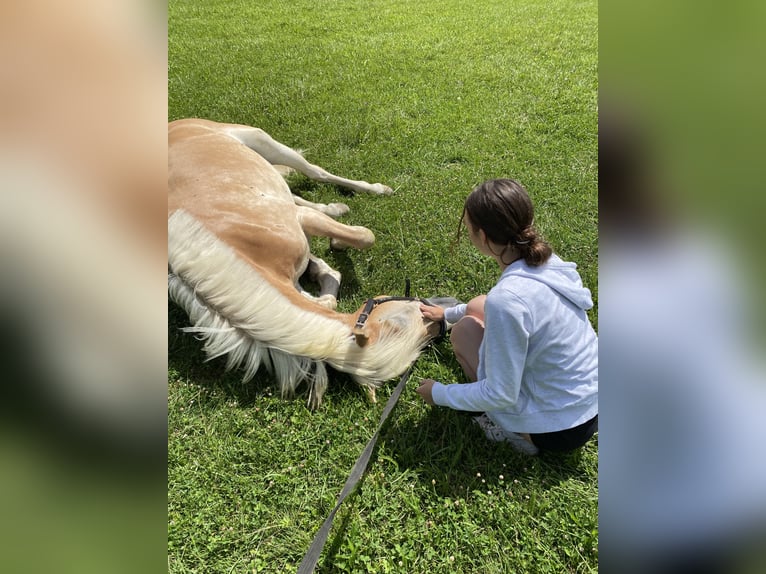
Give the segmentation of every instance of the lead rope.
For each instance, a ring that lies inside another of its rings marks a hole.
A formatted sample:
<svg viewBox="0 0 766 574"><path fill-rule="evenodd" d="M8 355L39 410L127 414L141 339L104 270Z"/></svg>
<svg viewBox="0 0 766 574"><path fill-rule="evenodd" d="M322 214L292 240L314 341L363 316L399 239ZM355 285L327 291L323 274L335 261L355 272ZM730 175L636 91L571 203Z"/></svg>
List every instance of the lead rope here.
<svg viewBox="0 0 766 574"><path fill-rule="evenodd" d="M397 386L389 398L383 411L376 431L355 463L334 507L316 534L311 545L305 555L297 570L297 574L309 574L313 573L332 526L335 516L341 505L347 497L354 489L366 470L372 453L378 439L381 430L398 400L404 388L412 370L412 365L402 376Z"/></svg>

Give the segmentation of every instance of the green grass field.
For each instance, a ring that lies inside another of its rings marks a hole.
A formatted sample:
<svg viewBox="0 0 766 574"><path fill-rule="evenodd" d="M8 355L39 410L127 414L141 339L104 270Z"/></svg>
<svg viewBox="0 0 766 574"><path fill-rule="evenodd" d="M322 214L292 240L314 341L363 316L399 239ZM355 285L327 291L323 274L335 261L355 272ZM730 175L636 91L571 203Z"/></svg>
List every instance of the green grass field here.
<svg viewBox="0 0 766 574"><path fill-rule="evenodd" d="M482 257L465 241L453 243L464 198L477 183L493 177L514 177L526 186L535 203L537 226L564 259L574 261L597 302L597 2L591 1L518 0L335 1L249 2L225 0L171 0L169 4L169 118L198 117L259 126L283 143L303 150L309 160L338 175L391 185L393 196L354 195L298 176L291 179L294 189L312 201L344 201L352 210L340 220L374 230L378 243L366 251L331 252L326 240L313 240L313 251L344 274L338 309L348 313L371 295L402 294L406 277L411 279L413 296L451 295L465 300L492 287L499 274L494 262ZM433 573L594 572L598 568L597 440L572 455L528 458L506 445L489 443L468 417L449 410L426 407L413 391L421 377L462 382L462 374L445 341L424 351L381 439L360 488L339 512L317 572ZM169 572L294 572L327 513L331 510L353 464L373 432L395 380L379 391L376 405L346 376L334 372L321 409L308 412L303 396L283 401L265 370L246 385L238 372L225 373L221 359L205 363L200 342L178 330L188 323L182 310L169 306L168 562ZM597 323L597 305L590 316Z"/></svg>

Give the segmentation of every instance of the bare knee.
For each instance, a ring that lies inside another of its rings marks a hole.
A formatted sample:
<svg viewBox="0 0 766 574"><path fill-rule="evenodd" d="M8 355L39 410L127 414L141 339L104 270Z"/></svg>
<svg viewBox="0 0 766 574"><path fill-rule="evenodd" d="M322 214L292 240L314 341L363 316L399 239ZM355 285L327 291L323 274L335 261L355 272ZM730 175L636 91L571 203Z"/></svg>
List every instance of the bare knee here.
<svg viewBox="0 0 766 574"><path fill-rule="evenodd" d="M475 347L478 349L484 334L484 323L474 316L466 315L461 320L456 323L452 329L450 338L453 348L456 350L468 347Z"/></svg>
<svg viewBox="0 0 766 574"><path fill-rule="evenodd" d="M453 327L451 337L453 348L457 347L461 348L474 346L478 349L484 334L484 306L486 299L486 295L480 295L468 301L465 314Z"/></svg>
<svg viewBox="0 0 766 574"><path fill-rule="evenodd" d="M479 350L484 334L484 325L482 321L475 317L470 315L466 315L461 320L456 323L451 332L450 339L456 357L458 361L469 380L473 381L476 380L476 372L478 367L479 357Z"/></svg>
<svg viewBox="0 0 766 574"><path fill-rule="evenodd" d="M486 300L486 295L480 295L470 300L467 304L465 316L474 317L481 321L483 329L484 312L484 308Z"/></svg>

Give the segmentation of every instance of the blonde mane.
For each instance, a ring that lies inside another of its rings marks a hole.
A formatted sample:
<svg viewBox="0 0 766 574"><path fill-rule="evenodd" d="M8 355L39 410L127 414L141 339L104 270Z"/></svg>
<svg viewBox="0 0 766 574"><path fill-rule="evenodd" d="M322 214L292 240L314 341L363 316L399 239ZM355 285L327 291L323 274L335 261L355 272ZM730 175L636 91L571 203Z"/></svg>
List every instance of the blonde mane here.
<svg viewBox="0 0 766 574"><path fill-rule="evenodd" d="M203 341L208 360L228 354L226 369L243 368L245 381L250 380L262 364L276 377L283 396L292 396L300 382L307 381L309 388L309 404L313 409L320 403L328 382L326 364L350 374L362 385L373 388L403 372L416 358L428 339L420 330L385 328L376 342L363 347L357 345L350 329L341 319L310 310L313 303L307 299L306 305L296 305L252 266L241 259L236 252L183 210L177 210L168 219L168 262L173 272L168 275L169 297L186 311L193 325L183 330L195 333Z"/></svg>

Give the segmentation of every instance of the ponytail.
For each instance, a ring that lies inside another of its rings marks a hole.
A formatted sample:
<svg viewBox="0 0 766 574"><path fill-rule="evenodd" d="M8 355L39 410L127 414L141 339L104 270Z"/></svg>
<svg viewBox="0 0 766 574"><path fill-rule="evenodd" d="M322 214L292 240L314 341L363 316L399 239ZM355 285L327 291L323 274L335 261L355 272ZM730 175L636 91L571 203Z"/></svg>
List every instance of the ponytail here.
<svg viewBox="0 0 766 574"><path fill-rule="evenodd" d="M538 266L546 263L552 254L552 248L538 233L534 227L530 225L525 228L518 236L514 242L514 246L519 252L521 256L529 266Z"/></svg>

